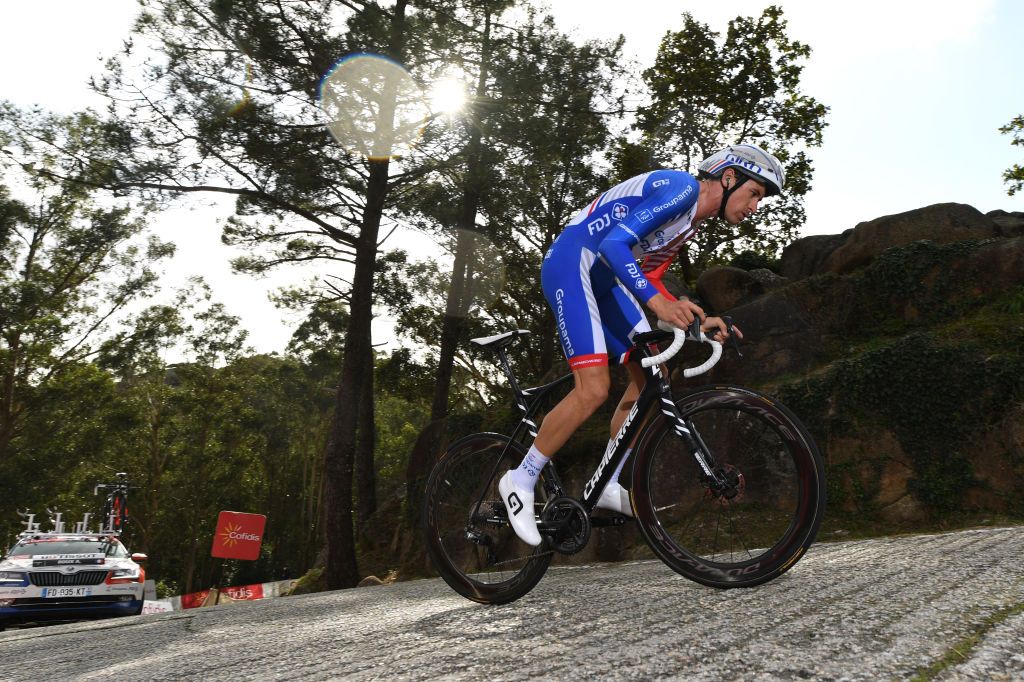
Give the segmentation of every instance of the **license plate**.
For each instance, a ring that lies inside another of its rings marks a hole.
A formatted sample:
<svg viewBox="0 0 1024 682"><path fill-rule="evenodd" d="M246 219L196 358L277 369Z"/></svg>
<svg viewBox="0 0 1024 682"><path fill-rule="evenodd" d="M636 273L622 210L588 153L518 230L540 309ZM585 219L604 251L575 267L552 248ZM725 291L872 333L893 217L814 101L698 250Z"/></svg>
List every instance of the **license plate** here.
<svg viewBox="0 0 1024 682"><path fill-rule="evenodd" d="M91 596L92 591L90 587L52 587L43 589L42 598L58 598L81 597L86 597Z"/></svg>

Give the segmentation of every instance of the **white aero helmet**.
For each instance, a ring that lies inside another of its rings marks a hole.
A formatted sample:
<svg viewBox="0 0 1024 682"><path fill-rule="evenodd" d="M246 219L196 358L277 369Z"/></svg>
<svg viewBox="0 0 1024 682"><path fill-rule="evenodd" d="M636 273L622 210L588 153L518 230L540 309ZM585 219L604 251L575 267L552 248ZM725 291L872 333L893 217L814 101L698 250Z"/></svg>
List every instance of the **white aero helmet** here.
<svg viewBox="0 0 1024 682"><path fill-rule="evenodd" d="M785 176L783 166L775 157L757 146L748 144L741 144L728 146L716 152L701 162L698 167L698 174L702 177L718 177L728 168L732 168L747 177L764 184L766 189L766 196L781 194L784 184Z"/></svg>

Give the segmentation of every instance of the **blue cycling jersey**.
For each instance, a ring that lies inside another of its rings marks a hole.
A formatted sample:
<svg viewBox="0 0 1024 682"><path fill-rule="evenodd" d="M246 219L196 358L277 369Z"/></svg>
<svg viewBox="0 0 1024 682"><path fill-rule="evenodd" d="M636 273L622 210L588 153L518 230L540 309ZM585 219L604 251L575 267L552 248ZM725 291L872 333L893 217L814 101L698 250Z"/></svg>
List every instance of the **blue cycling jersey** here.
<svg viewBox="0 0 1024 682"><path fill-rule="evenodd" d="M680 245L693 235L692 221L699 191L699 182L689 173L673 170L659 170L634 177L612 188L598 197L572 220L553 245L547 257L559 252L571 243L573 250L582 248L599 255L616 276L643 304L658 292L644 274L674 257ZM637 259L645 260L645 267L637 266Z"/></svg>
<svg viewBox="0 0 1024 682"><path fill-rule="evenodd" d="M607 364L609 354L619 358L631 345L631 337L650 328L637 300L647 303L657 292L671 298L659 279L683 243L697 231L693 224L700 184L689 173L672 170L659 170L631 178L602 194L573 218L546 254L541 274L544 293L555 315L563 350L573 369L592 364Z"/></svg>

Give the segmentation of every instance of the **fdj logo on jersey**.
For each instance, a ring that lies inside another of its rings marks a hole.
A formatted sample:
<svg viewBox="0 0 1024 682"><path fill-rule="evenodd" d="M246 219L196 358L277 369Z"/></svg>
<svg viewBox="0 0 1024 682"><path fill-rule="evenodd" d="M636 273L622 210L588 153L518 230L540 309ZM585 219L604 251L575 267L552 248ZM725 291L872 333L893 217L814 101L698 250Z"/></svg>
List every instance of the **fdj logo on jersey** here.
<svg viewBox="0 0 1024 682"><path fill-rule="evenodd" d="M635 263L630 263L626 268L628 273L634 280L635 286L639 289L644 289L647 285L647 281L643 277L641 272Z"/></svg>
<svg viewBox="0 0 1024 682"><path fill-rule="evenodd" d="M616 220L622 220L628 215L629 211L628 207L621 203L617 203L613 205L611 216Z"/></svg>
<svg viewBox="0 0 1024 682"><path fill-rule="evenodd" d="M606 214L592 221L587 224L588 230L591 235L602 230L610 225L611 217L607 214Z"/></svg>

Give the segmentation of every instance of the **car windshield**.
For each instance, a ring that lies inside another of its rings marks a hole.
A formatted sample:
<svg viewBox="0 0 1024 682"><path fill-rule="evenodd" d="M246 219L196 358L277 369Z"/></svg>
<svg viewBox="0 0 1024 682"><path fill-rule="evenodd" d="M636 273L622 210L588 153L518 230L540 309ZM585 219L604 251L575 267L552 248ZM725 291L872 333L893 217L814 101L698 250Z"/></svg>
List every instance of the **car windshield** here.
<svg viewBox="0 0 1024 682"><path fill-rule="evenodd" d="M121 543L117 541L90 539L41 539L39 540L29 540L16 544L11 550L8 557L71 554L102 554L109 557L122 558L129 556Z"/></svg>

